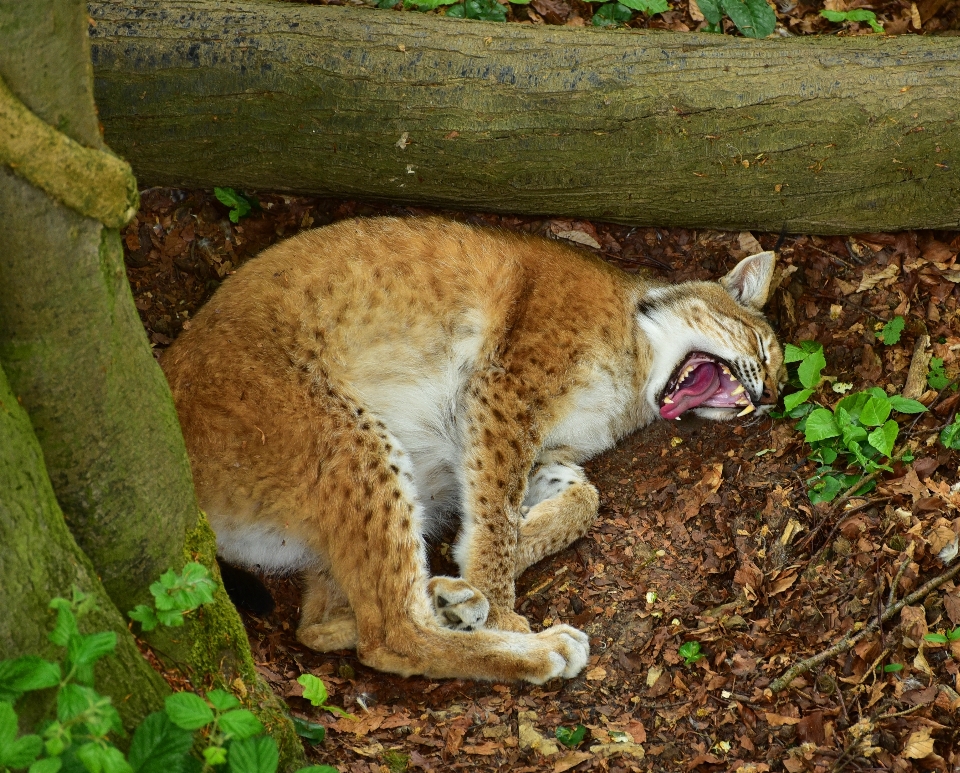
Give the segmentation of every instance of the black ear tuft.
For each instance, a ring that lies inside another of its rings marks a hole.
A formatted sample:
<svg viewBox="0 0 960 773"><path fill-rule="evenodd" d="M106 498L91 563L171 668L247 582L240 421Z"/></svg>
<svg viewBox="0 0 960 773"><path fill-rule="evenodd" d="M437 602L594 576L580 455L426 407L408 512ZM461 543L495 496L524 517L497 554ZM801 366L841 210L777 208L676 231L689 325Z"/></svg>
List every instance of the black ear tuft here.
<svg viewBox="0 0 960 773"><path fill-rule="evenodd" d="M227 593L234 605L260 616L270 615L275 606L274 601L268 589L255 575L248 571L226 563L218 558L222 582Z"/></svg>
<svg viewBox="0 0 960 773"><path fill-rule="evenodd" d="M775 253L771 251L766 251L744 258L726 275L719 280L720 284L724 287L734 300L743 305L759 311L767 301L774 272L775 262Z"/></svg>

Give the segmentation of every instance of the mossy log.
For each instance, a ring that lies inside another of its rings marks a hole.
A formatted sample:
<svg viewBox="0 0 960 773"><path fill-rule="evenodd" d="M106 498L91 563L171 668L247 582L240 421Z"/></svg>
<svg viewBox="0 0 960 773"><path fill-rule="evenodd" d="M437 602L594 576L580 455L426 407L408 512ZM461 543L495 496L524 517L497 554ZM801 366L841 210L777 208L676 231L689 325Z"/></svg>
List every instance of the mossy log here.
<svg viewBox="0 0 960 773"><path fill-rule="evenodd" d="M469 22L422 14L277 3L266 0L96 0L90 3L96 96L107 142L131 162L141 183L324 193L504 212L580 216L643 225L841 232L960 226L960 38L929 36L771 39L759 41L720 35L601 30Z"/></svg>

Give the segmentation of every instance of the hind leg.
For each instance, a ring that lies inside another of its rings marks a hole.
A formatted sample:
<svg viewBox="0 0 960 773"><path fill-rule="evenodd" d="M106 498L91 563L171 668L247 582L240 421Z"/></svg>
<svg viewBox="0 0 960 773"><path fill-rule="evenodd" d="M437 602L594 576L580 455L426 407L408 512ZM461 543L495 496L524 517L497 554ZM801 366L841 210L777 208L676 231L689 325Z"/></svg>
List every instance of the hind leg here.
<svg viewBox="0 0 960 773"><path fill-rule="evenodd" d="M323 652L344 649L355 649L357 645L357 627L356 618L343 592L330 575L324 571L313 572L309 571L303 574L303 595L301 603L301 618L297 633L298 640L309 648Z"/></svg>
<svg viewBox="0 0 960 773"><path fill-rule="evenodd" d="M515 578L531 565L563 549L579 538L585 535L596 519L599 506L599 496L597 490L588 480L580 467L572 464L546 463L534 469L529 478L526 495L520 511L523 515L515 558Z"/></svg>

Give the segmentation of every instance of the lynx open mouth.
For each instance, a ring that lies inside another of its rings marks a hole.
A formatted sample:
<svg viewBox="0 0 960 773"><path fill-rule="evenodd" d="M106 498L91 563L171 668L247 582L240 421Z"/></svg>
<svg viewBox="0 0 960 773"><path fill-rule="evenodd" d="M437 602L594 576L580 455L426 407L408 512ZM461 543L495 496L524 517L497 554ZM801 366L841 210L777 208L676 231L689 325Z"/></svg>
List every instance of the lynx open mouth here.
<svg viewBox="0 0 960 773"><path fill-rule="evenodd" d="M665 419L675 419L685 412L698 407L743 408L736 416L744 416L754 411L755 407L748 391L733 374L728 364L721 360L701 352L692 352L676 370L668 383L660 402L660 416Z"/></svg>

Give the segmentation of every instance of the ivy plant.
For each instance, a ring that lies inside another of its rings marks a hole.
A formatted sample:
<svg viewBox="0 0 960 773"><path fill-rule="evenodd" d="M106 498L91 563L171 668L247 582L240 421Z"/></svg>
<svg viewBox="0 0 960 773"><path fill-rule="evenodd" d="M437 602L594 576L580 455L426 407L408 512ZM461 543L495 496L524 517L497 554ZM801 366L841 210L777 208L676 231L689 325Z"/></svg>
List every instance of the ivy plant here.
<svg viewBox="0 0 960 773"><path fill-rule="evenodd" d="M872 11L864 9L856 9L848 11L822 10L819 14L829 21L834 23L857 22L865 22L870 26L874 33L883 33L885 28L876 20L876 14Z"/></svg>

